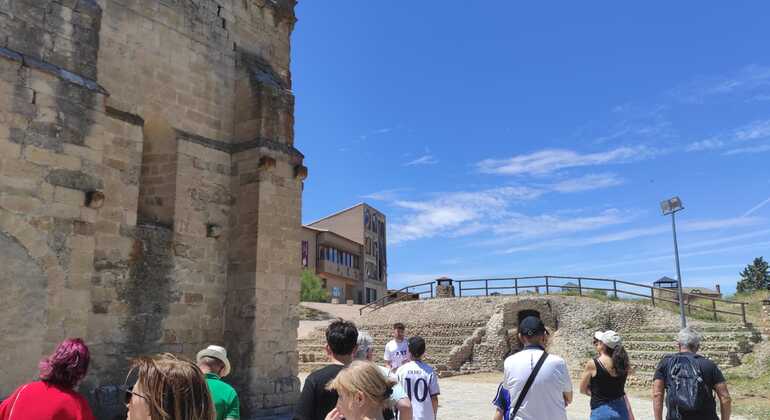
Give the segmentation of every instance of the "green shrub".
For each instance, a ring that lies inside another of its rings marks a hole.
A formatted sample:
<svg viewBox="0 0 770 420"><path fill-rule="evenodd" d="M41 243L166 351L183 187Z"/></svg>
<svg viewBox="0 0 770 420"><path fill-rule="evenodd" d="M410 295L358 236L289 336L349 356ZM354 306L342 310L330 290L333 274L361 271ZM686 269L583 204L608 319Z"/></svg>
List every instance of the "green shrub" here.
<svg viewBox="0 0 770 420"><path fill-rule="evenodd" d="M322 279L310 271L306 269L302 272L301 279L301 301L310 302L328 302L328 292L322 286Z"/></svg>

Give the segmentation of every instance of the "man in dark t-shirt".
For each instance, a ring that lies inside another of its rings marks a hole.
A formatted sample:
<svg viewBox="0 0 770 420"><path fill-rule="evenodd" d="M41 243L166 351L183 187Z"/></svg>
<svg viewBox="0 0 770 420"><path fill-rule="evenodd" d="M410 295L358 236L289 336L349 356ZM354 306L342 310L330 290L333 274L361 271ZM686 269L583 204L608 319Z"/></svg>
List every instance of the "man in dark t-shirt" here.
<svg viewBox="0 0 770 420"><path fill-rule="evenodd" d="M326 386L343 368L351 363L356 347L358 336L358 332L355 325L351 322L339 319L334 321L326 328L326 351L332 363L313 372L306 378L294 416L294 420L324 420L327 414L334 409L337 403L338 395L336 391L326 390Z"/></svg>
<svg viewBox="0 0 770 420"><path fill-rule="evenodd" d="M679 350L678 355L687 355L692 356L700 369L704 386L708 394L696 411L680 411L681 420L719 420L716 409L716 402L713 394L716 393L720 401L721 420L729 420L731 412L731 400L725 378L716 364L703 356L696 354L700 347L701 335L689 327L680 331L677 338ZM663 420L662 413L664 394L669 378L670 365L676 355L670 355L663 358L659 364L654 375L653 388L653 404L655 420ZM667 407L668 413L666 418L670 420L678 418L673 414L674 407Z"/></svg>

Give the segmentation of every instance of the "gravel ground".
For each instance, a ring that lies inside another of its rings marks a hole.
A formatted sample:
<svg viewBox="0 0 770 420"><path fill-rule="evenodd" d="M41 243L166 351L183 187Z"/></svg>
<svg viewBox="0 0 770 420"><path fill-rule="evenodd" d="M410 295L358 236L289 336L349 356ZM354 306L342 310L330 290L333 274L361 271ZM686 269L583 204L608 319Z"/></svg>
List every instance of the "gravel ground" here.
<svg viewBox="0 0 770 420"><path fill-rule="evenodd" d="M491 402L495 395L499 382L502 378L502 372L492 374L484 374L466 375L440 379L441 396L439 402L439 419L491 420L494 413L494 409ZM587 420L590 415L589 397L576 393L573 403L567 408L568 418L572 420ZM631 401L636 420L653 420L652 401L642 397L632 396ZM749 420L744 417L736 416L731 416L731 419L740 420Z"/></svg>
<svg viewBox="0 0 770 420"><path fill-rule="evenodd" d="M441 391L438 416L438 420L491 420L494 413L494 409L491 402L494 397L499 382L502 378L502 373L465 375L440 379L439 383ZM589 398L576 393L573 404L572 403L567 410L569 420L588 420L590 415ZM635 396L630 399L636 420L653 420L651 400L641 397ZM732 415L730 419L739 420L751 420L745 417ZM307 374L301 374L300 378L303 382Z"/></svg>

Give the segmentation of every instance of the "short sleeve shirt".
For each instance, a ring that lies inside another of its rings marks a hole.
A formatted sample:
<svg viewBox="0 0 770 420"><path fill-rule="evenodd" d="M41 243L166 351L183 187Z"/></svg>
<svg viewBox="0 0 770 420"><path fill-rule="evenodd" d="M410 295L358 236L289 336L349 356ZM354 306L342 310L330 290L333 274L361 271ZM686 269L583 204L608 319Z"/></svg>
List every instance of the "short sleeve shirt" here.
<svg viewBox="0 0 770 420"><path fill-rule="evenodd" d="M503 413L503 420L510 420L510 415L511 405L510 396L509 392L504 387L502 383L498 387L497 392L494 399L492 403L495 407Z"/></svg>
<svg viewBox="0 0 770 420"><path fill-rule="evenodd" d="M205 376L217 414L216 420L233 419L240 419L239 400L236 392L233 387L221 380L219 376L213 373L207 373Z"/></svg>
<svg viewBox="0 0 770 420"><path fill-rule="evenodd" d="M403 387L410 399L412 407L412 416L413 420L435 420L432 401L432 397L440 393L438 378L432 367L421 361L417 360L406 363L399 368L396 374L399 384Z"/></svg>
<svg viewBox="0 0 770 420"><path fill-rule="evenodd" d="M332 364L313 372L306 378L294 416L294 420L324 420L327 414L334 409L337 403L338 395L336 391L330 391L325 389L326 385L335 378L344 367L343 365Z"/></svg>
<svg viewBox="0 0 770 420"><path fill-rule="evenodd" d="M11 411L14 419L78 420L96 420L85 398L75 391L41 381L24 384L0 404L0 419L10 418Z"/></svg>
<svg viewBox="0 0 770 420"><path fill-rule="evenodd" d="M567 420L566 407L563 394L572 391L572 385L567 365L561 357L549 354L524 399L516 415L512 420ZM511 400L516 401L532 371L543 353L543 349L538 347L526 347L525 349L510 356L504 361L504 379L503 386L509 391Z"/></svg>
<svg viewBox="0 0 770 420"><path fill-rule="evenodd" d="M716 409L716 403L713 394L714 386L725 381L723 374L716 364L710 360L699 355L695 354L694 357L700 368L705 385L709 395L701 409L691 412L680 412L681 420L718 420ZM663 358L659 364L654 375L654 380L663 380L666 384L669 366L672 356L668 356ZM682 356L690 353L678 353Z"/></svg>
<svg viewBox="0 0 770 420"><path fill-rule="evenodd" d="M397 369L408 360L408 344L406 339L398 342L394 339L387 343L385 347L384 360L390 363L392 369Z"/></svg>

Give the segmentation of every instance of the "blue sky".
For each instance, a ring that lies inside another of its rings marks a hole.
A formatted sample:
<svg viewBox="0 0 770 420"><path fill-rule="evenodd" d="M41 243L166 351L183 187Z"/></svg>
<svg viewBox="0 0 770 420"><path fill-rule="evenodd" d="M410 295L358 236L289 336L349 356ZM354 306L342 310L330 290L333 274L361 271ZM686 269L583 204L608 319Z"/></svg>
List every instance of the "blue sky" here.
<svg viewBox="0 0 770 420"><path fill-rule="evenodd" d="M684 285L721 286L728 291L734 290L739 271L755 257L770 254L770 60L768 53L770 3L741 1L706 6L703 2L646 2L633 5L607 1L536 4L502 1L467 2L454 0L409 2L345 0L330 2L304 0L296 7L299 20L293 38L293 73L296 102L296 145L305 155L310 174L304 187L303 220L307 222L364 200L388 215L390 287L397 287L445 275L456 277L544 274L608 276L648 283L664 275L674 277L670 220L660 215L659 201L679 194L687 208L677 216Z"/></svg>

